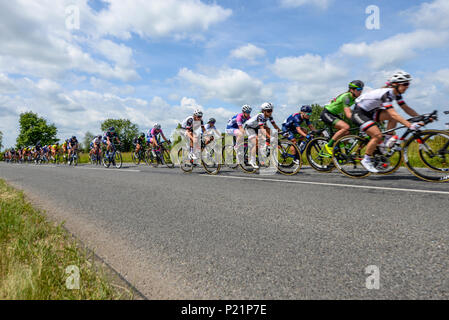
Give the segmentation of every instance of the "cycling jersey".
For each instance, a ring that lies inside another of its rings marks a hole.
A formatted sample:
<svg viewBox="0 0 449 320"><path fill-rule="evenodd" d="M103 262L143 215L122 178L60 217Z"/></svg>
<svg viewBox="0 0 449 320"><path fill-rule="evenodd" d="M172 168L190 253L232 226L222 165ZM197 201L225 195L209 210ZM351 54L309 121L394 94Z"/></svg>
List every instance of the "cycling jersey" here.
<svg viewBox="0 0 449 320"><path fill-rule="evenodd" d="M205 131L212 130L217 130L215 126L216 125L210 125L209 123L205 125Z"/></svg>
<svg viewBox="0 0 449 320"><path fill-rule="evenodd" d="M269 121L273 124L275 123L273 117L265 117L263 113L260 113L256 115L247 120L244 124L244 127L247 128L257 129L262 126L266 126L267 121Z"/></svg>
<svg viewBox="0 0 449 320"><path fill-rule="evenodd" d="M399 105L405 104L401 95L394 95L394 88L383 88L377 89L363 94L358 98L356 99L356 103L358 107L365 111L370 112L379 109L388 109L393 108L393 101L396 100Z"/></svg>
<svg viewBox="0 0 449 320"><path fill-rule="evenodd" d="M135 145L140 144L140 145L144 144L145 140L145 138L140 136L136 137L133 140L133 144Z"/></svg>
<svg viewBox="0 0 449 320"><path fill-rule="evenodd" d="M70 139L68 143L69 145L69 146L73 147L77 145L78 144L78 140L76 139Z"/></svg>
<svg viewBox="0 0 449 320"><path fill-rule="evenodd" d="M302 117L300 113L296 113L291 115L283 122L282 127L282 128L284 132L291 131L296 132L296 129L298 126L299 128L303 121L304 122L308 125L312 124L311 123L309 119L306 119Z"/></svg>
<svg viewBox="0 0 449 320"><path fill-rule="evenodd" d="M239 129L239 126L243 126L248 119L249 121L249 118L246 118L244 113L240 113L234 116L230 119L228 121L226 129Z"/></svg>
<svg viewBox="0 0 449 320"><path fill-rule="evenodd" d="M158 129L152 128L154 129L150 129L147 133L147 138L150 139L157 136L159 134L163 134L163 133L162 129Z"/></svg>
<svg viewBox="0 0 449 320"><path fill-rule="evenodd" d="M106 133L105 131L103 138L103 142L105 143L107 142L107 138L108 138L112 141L114 138L118 138L117 133L114 132L114 133L107 131Z"/></svg>
<svg viewBox="0 0 449 320"><path fill-rule="evenodd" d="M181 127L183 129L185 129L191 131L196 131L199 127L204 125L203 120L199 121L194 121L194 117L193 116L189 116L182 122ZM198 126L198 123L200 123L200 126ZM194 126L195 124L195 128Z"/></svg>
<svg viewBox="0 0 449 320"><path fill-rule="evenodd" d="M347 92L343 94L332 100L329 104L324 107L327 111L336 116L340 115L344 112L344 108L350 108L355 102L355 100L351 92Z"/></svg>

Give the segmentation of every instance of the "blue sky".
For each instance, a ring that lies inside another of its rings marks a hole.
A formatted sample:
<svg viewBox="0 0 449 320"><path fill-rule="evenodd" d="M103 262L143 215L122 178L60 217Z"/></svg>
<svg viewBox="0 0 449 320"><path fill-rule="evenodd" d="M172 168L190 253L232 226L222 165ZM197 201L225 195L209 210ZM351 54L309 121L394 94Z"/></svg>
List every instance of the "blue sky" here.
<svg viewBox="0 0 449 320"><path fill-rule="evenodd" d="M435 109L448 110L449 74L447 59L449 52L449 2L443 0L421 1L363 1L309 0L215 1L185 0L149 1L137 0L121 1L115 0L37 1L19 0L12 3L2 2L0 8L0 129L4 133L4 146L14 145L18 132L18 115L30 110L38 113L57 125L61 139L74 134L82 138L86 130L98 134L101 121L110 118L129 118L145 131L155 122L159 122L169 132L197 107L204 109L206 117L217 117L219 127L224 127L227 119L239 110L242 104L250 104L256 109L264 100L275 104L275 119L280 123L289 114L296 111L298 105L313 103L324 104L344 90L349 80L360 79L366 82L368 90L381 86L392 73L398 70L406 70L416 78L405 100L420 113ZM368 16L365 11L369 5L376 5L380 11L380 30L368 30L364 24ZM79 10L80 29L67 28L67 19L75 16L65 11L70 4Z"/></svg>

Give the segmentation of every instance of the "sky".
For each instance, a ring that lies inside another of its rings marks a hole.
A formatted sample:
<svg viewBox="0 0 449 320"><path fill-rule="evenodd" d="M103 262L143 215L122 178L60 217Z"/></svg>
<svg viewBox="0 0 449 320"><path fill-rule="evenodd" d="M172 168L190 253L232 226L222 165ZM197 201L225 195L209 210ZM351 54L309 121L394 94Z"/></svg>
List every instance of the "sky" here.
<svg viewBox="0 0 449 320"><path fill-rule="evenodd" d="M16 0L0 2L0 129L3 133L3 146L14 146L19 130L18 119L21 112L33 111L57 126L59 140L75 135L81 140L87 131L99 134L101 122L109 118L126 118L137 124L141 131L147 131L157 121L168 134L196 108L203 109L206 118L215 117L219 128L224 130L227 120L238 112L243 104L251 105L255 113L265 101L275 104L274 117L279 124L290 114L298 111L298 106L315 103L323 105L345 90L351 80L359 79L365 82L367 91L381 87L394 72L401 70L411 73L414 79L404 98L407 103L420 113L436 110L449 110L449 0L424 1L344 0L201 0L66 0ZM443 118L436 126L443 127L447 119ZM378 9L378 15L373 17L372 5ZM379 24L371 27L377 16Z"/></svg>

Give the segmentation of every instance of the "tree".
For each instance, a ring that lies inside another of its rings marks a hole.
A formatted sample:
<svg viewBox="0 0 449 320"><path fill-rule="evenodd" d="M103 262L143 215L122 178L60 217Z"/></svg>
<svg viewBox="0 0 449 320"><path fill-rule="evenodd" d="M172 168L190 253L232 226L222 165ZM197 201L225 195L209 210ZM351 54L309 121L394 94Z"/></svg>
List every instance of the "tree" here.
<svg viewBox="0 0 449 320"><path fill-rule="evenodd" d="M83 140L84 152L89 152L90 144L91 141L95 138L94 134L93 134L89 131L87 131Z"/></svg>
<svg viewBox="0 0 449 320"><path fill-rule="evenodd" d="M109 127L114 127L120 139L123 144L124 151L126 152L131 151L133 138L138 135L139 129L137 125L132 123L129 119L106 119L101 125L101 130L106 132Z"/></svg>
<svg viewBox="0 0 449 320"><path fill-rule="evenodd" d="M3 135L3 134L0 130L0 152L3 146L2 143Z"/></svg>
<svg viewBox="0 0 449 320"><path fill-rule="evenodd" d="M17 138L16 142L18 148L22 147L34 145L40 140L42 145L50 144L54 144L58 140L56 137L57 133L57 129L54 124L48 125L46 120L38 116L38 114L31 112L27 112L22 114L21 112L19 122L20 128L20 132Z"/></svg>

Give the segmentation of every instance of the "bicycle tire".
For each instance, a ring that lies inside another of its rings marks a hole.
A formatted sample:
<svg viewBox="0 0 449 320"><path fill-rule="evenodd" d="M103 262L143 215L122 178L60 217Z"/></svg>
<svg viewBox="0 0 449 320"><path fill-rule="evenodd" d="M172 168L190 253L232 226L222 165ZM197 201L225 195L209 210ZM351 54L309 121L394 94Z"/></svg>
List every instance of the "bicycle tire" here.
<svg viewBox="0 0 449 320"><path fill-rule="evenodd" d="M332 159L332 155L325 155L322 151L324 144L327 144L329 140L327 138L319 137L311 140L308 144L305 151L307 160L310 166L315 170L319 172L326 173L332 172L335 168L335 166Z"/></svg>
<svg viewBox="0 0 449 320"><path fill-rule="evenodd" d="M362 166L361 162L362 158L361 150L367 146L368 140L359 136L355 135L349 135L341 138L336 141L333 151L333 155L332 159L335 166L341 173L349 177L354 178L364 178L372 174ZM348 170L352 166L354 170ZM348 163L348 169L346 166Z"/></svg>
<svg viewBox="0 0 449 320"><path fill-rule="evenodd" d="M193 165L189 159L184 159L185 155L182 148L178 150L178 157L181 170L186 173L191 173L193 170Z"/></svg>
<svg viewBox="0 0 449 320"><path fill-rule="evenodd" d="M278 144L278 155L276 163L277 171L282 174L289 176L297 174L300 170L302 166L302 156L297 145L292 142L288 140L281 140ZM300 164L294 164L293 160L293 156L290 150L293 146Z"/></svg>

